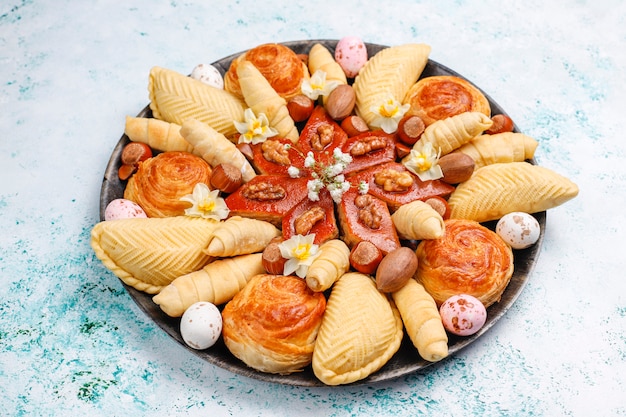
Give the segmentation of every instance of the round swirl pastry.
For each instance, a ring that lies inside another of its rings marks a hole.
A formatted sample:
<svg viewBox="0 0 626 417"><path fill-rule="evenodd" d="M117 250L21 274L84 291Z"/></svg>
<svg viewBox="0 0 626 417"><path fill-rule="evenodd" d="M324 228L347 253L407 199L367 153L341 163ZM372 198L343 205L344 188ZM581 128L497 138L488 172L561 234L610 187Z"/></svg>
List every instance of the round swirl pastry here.
<svg viewBox="0 0 626 417"><path fill-rule="evenodd" d="M442 238L421 241L417 248L418 266L416 278L433 297L439 306L452 295L468 294L478 298L486 307L498 301L508 284L513 273L513 255L511 247L494 232L477 222L463 219L447 219L445 223L445 232Z"/></svg>
<svg viewBox="0 0 626 417"><path fill-rule="evenodd" d="M225 90L229 91L239 97L243 97L238 81L237 70L237 66L244 60L251 62L261 73L267 80L277 93L287 101L301 92L300 88L302 83L305 79L309 79L309 72L305 63L298 56L294 51L287 47L279 44L272 43L270 44L263 44L251 49L234 59L224 77Z"/></svg>
<svg viewBox="0 0 626 417"><path fill-rule="evenodd" d="M294 276L286 276L262 274L254 277L247 284L225 307L222 313L223 321L223 339L231 353L252 368L266 373L285 374L300 371L312 362L313 350L326 306L326 300L323 293L315 293L308 288L305 281Z"/></svg>
<svg viewBox="0 0 626 417"><path fill-rule="evenodd" d="M465 79L455 76L442 75L423 78L416 82L409 90L404 99L404 103L410 104L409 114L418 115L424 122L426 126L443 119L466 112L480 112L490 117L491 113L489 101L481 91Z"/></svg>
<svg viewBox="0 0 626 417"><path fill-rule="evenodd" d="M133 201L141 206L149 217L170 217L184 215L185 209L190 207L190 203L179 200L185 195L192 194L194 187L197 183L203 183L209 185L212 172L210 165L203 159L190 153L181 151L170 151L161 153L140 163L137 171L129 180L124 193L124 198Z"/></svg>

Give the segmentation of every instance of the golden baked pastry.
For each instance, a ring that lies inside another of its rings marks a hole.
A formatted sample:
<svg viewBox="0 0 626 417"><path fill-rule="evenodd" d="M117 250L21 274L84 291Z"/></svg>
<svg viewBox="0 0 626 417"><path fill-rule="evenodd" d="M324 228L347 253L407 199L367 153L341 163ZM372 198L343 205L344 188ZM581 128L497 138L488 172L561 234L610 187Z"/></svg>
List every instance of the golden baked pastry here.
<svg viewBox="0 0 626 417"><path fill-rule="evenodd" d="M143 143L158 151L180 151L193 152L193 146L184 139L180 133L181 126L180 125L153 118L126 116L124 133L128 136L131 141Z"/></svg>
<svg viewBox="0 0 626 417"><path fill-rule="evenodd" d="M377 290L375 282L369 275L353 272L347 272L335 283L332 289L315 346L312 363L314 373L324 384L331 385L348 384L365 378L380 369L399 349L403 336L403 326L400 314L391 300L384 294Z"/></svg>
<svg viewBox="0 0 626 417"><path fill-rule="evenodd" d="M265 273L261 253L255 253L214 260L199 270L177 277L168 285L163 288L157 295L153 297L153 301L167 314L172 317L181 317L187 308L197 302L204 301L217 305L223 304L231 300L239 291L243 289L250 279L259 274Z"/></svg>
<svg viewBox="0 0 626 417"><path fill-rule="evenodd" d="M251 49L234 59L224 77L224 88L238 97L243 98L238 79L237 68L242 61L249 61L260 71L277 93L287 101L301 92L301 85L304 80L310 78L309 72L306 65L293 50L283 45L274 43L263 44Z"/></svg>
<svg viewBox="0 0 626 417"><path fill-rule="evenodd" d="M218 221L196 217L178 216L165 218L135 218L105 221L96 224L91 233L91 245L98 259L126 284L146 293L155 294L178 277L200 269L213 259L203 251Z"/></svg>
<svg viewBox="0 0 626 417"><path fill-rule="evenodd" d="M291 276L261 274L254 277L247 284L225 307L222 313L223 321L223 339L231 353L250 367L262 372L280 374L287 374L299 371L311 363L315 342L326 306L326 300L323 293L315 293L308 288L304 280Z"/></svg>
<svg viewBox="0 0 626 417"><path fill-rule="evenodd" d="M278 137L290 139L294 143L298 141L299 134L294 122L289 113L286 100L276 92L272 86L258 69L250 61L245 61L238 64L237 71L240 89L246 103L255 115L263 114L267 117L270 127L275 128L278 133Z"/></svg>
<svg viewBox="0 0 626 417"><path fill-rule="evenodd" d="M515 162L520 162L533 159L538 143L535 139L522 133L510 132L504 132L496 134L483 134L478 136L454 151L469 155L475 161L475 169L488 165L496 163Z"/></svg>
<svg viewBox="0 0 626 417"><path fill-rule="evenodd" d="M185 209L190 207L190 203L180 200L180 198L192 193L195 185L199 183L210 184L212 170L208 163L198 156L185 152L164 152L140 163L137 171L129 180L124 193L124 198L135 202L143 208L148 217L168 217L184 215Z"/></svg>
<svg viewBox="0 0 626 417"><path fill-rule="evenodd" d="M411 106L407 113L419 116L427 126L437 121L465 112L481 112L490 118L491 110L487 97L476 87L465 79L456 76L442 75L422 78L411 87L404 98L403 103L407 103Z"/></svg>
<svg viewBox="0 0 626 417"><path fill-rule="evenodd" d="M206 249L206 253L212 256L219 257L227 257L261 252L270 242L274 238L281 235L281 231L270 223L265 221L237 216L233 216L224 221L219 223L212 235Z"/></svg>
<svg viewBox="0 0 626 417"><path fill-rule="evenodd" d="M180 125L189 118L194 118L209 125L214 129L229 138L233 137L238 133L232 120L243 120L245 104L242 99L227 91L213 87L195 79L165 68L153 67L150 72L148 89L150 100L150 108L155 118Z"/></svg>
<svg viewBox="0 0 626 417"><path fill-rule="evenodd" d="M527 162L508 162L488 165L476 170L470 179L458 185L451 195L448 201L450 208L450 217L469 219L481 222L499 219L506 214L517 211L529 213L541 212L560 205L575 197L578 193L578 186L567 178L545 167L534 165Z"/></svg>
<svg viewBox="0 0 626 417"><path fill-rule="evenodd" d="M427 64L431 48L428 44L406 44L383 49L370 58L355 79L353 86L356 96L355 111L370 127L377 116L371 109L380 107L384 103L391 99L401 102L410 88L418 79Z"/></svg>
<svg viewBox="0 0 626 417"><path fill-rule="evenodd" d="M477 222L463 219L447 219L445 223L445 231L442 238L421 241L416 250L418 261L418 268L415 276L439 306L452 295L467 294L476 297L487 307L498 301L509 283L514 269L512 249L499 235Z"/></svg>

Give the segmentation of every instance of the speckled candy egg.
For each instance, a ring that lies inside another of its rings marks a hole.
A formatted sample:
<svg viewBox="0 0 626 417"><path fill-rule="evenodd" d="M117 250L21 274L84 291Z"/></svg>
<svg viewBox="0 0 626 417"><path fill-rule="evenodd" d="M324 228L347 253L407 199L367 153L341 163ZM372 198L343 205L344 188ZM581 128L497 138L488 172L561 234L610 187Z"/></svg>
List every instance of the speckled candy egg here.
<svg viewBox="0 0 626 417"><path fill-rule="evenodd" d="M360 69L364 66L368 59L368 55L366 46L360 38L352 36L348 36L339 40L335 49L335 60L342 68L348 78L354 78L359 73Z"/></svg>
<svg viewBox="0 0 626 417"><path fill-rule="evenodd" d="M220 89L224 89L224 81L222 76L220 72L213 65L209 64L198 64L192 71L190 76L194 79L198 80L206 84Z"/></svg>
<svg viewBox="0 0 626 417"><path fill-rule="evenodd" d="M114 220L132 218L146 218L147 216L145 212L139 205L132 201L125 199L121 198L119 199L115 199L110 202L105 209L105 220Z"/></svg>
<svg viewBox="0 0 626 417"><path fill-rule="evenodd" d="M191 305L184 313L181 319L180 326L181 335L186 344L194 349L201 350L206 349L214 345L220 337L222 329L222 318L219 309L213 304L209 302L198 302Z"/></svg>
<svg viewBox="0 0 626 417"><path fill-rule="evenodd" d="M481 301L470 295L463 294L450 297L440 306L440 313L444 327L451 333L460 336L468 336L477 332L482 328L486 321L487 315L486 309Z"/></svg>
<svg viewBox="0 0 626 417"><path fill-rule="evenodd" d="M530 214L522 212L512 212L502 217L496 225L496 233L514 249L524 249L536 243L540 235L540 226L538 221Z"/></svg>

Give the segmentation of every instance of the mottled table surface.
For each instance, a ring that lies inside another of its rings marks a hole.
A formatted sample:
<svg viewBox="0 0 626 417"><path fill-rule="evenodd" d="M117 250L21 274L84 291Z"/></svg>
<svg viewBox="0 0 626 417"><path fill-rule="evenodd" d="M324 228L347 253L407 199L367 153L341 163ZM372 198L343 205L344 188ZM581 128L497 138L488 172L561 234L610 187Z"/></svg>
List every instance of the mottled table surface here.
<svg viewBox="0 0 626 417"><path fill-rule="evenodd" d="M374 416L378 415L531 416L626 416L626 286L623 241L625 236L626 178L624 123L626 88L626 5L619 0L593 1L517 2L421 1L369 2L268 2L132 1L31 2L4 1L0 7L0 284L0 415L51 415ZM424 371L372 385L325 388L304 388L264 383L207 364L172 340L138 309L117 278L94 256L89 244L91 227L99 220L99 192L106 163L123 130L125 116L137 114L147 103L147 74L156 65L187 73L198 63L206 63L265 42L307 39L338 39L349 34L386 46L419 41L432 46L431 58L459 72L488 92L511 115L520 129L538 140L537 162L570 178L580 186L579 197L549 212L540 258L523 293L508 314L474 344Z"/></svg>

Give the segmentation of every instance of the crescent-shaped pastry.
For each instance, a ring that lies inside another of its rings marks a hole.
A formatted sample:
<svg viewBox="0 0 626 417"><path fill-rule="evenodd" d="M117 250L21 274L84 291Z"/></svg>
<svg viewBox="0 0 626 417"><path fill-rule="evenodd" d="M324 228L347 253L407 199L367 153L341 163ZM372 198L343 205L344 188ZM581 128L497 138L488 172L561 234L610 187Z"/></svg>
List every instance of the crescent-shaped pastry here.
<svg viewBox="0 0 626 417"><path fill-rule="evenodd" d="M365 378L380 369L399 349L403 336L403 325L397 308L385 295L377 290L375 282L370 276L361 273L347 272L333 286L315 345L312 366L315 376L326 385L348 384Z"/></svg>
<svg viewBox="0 0 626 417"><path fill-rule="evenodd" d="M390 99L394 99L398 102L402 102L408 90L418 79L427 64L431 48L428 44L406 44L382 49L367 61L355 79L353 86L356 95L355 108L356 113L370 126L377 116L371 109L373 106L378 107Z"/></svg>
<svg viewBox="0 0 626 417"><path fill-rule="evenodd" d="M294 143L298 141L299 135L294 122L289 113L286 100L277 93L258 69L250 61L244 61L238 65L237 71L241 92L247 105L250 107L257 116L262 113L266 115L270 126L276 129L279 137L289 139Z"/></svg>
<svg viewBox="0 0 626 417"><path fill-rule="evenodd" d="M209 241L206 251L210 256L219 257L226 257L261 252L270 242L273 238L281 235L281 231L272 224L265 221L237 216L233 216L218 224Z"/></svg>
<svg viewBox="0 0 626 417"><path fill-rule="evenodd" d="M224 89L241 98L244 97L239 84L237 67L244 61L249 61L256 67L267 80L275 91L283 98L288 101L296 95L301 93L301 85L304 80L310 78L307 66L298 56L294 51L284 45L273 43L269 43L260 45L247 51L236 58L232 62L224 77Z"/></svg>
<svg viewBox="0 0 626 417"><path fill-rule="evenodd" d="M333 54L323 45L317 42L310 50L308 56L308 66L310 74L314 74L317 70L325 72L325 82L336 82L340 85L347 84L347 80L346 75L342 68L334 58ZM323 102L325 106L328 99L328 95L323 96Z"/></svg>
<svg viewBox="0 0 626 417"><path fill-rule="evenodd" d="M435 122L427 127L422 134L419 140L414 144L413 149L421 152L427 144L431 144L435 151L440 151L442 156L447 154L460 147L482 133L493 124L492 120L487 116L479 112L465 112L460 114L441 120Z"/></svg>
<svg viewBox="0 0 626 417"><path fill-rule="evenodd" d="M323 243L320 247L320 254L312 263L308 269L306 275L306 282L310 289L316 292L321 292L326 290L332 286L341 276L349 270L350 266L350 259L349 261L350 249L341 239L333 239Z"/></svg>
<svg viewBox="0 0 626 417"><path fill-rule="evenodd" d="M470 179L458 185L451 195L448 201L450 208L450 217L468 219L483 222L498 219L508 213L518 211L529 213L541 212L560 205L577 196L579 191L577 185L567 178L545 167L534 165L527 162L511 162L488 165L475 171Z"/></svg>
<svg viewBox="0 0 626 417"><path fill-rule="evenodd" d="M410 279L402 288L392 293L393 298L399 311L407 333L413 344L422 358L431 362L436 362L448 356L448 338L436 303L432 296L414 279Z"/></svg>
<svg viewBox="0 0 626 417"><path fill-rule="evenodd" d="M402 101L411 105L407 113L419 116L427 126L437 121L465 112L481 112L490 118L491 110L487 97L476 87L468 81L460 77L447 75L425 77L419 80L411 87Z"/></svg>
<svg viewBox="0 0 626 417"><path fill-rule="evenodd" d="M310 74L314 74L318 70L324 71L326 75L326 81L335 81L340 84L347 84L347 79L345 73L340 65L336 61L332 53L323 45L317 42L310 50L308 56L308 66Z"/></svg>
<svg viewBox="0 0 626 417"><path fill-rule="evenodd" d="M200 269L213 259L203 251L217 223L216 221L197 217L178 216L165 218L134 218L100 222L95 225L91 233L91 245L96 255L104 265L126 284L146 293L155 294L178 277Z"/></svg>
<svg viewBox="0 0 626 417"><path fill-rule="evenodd" d="M208 163L198 156L185 152L163 152L140 163L137 171L129 180L124 193L124 198L133 201L143 208L148 217L168 217L184 215L185 209L189 207L189 203L179 199L192 193L195 185L199 183L210 184L212 170Z"/></svg>
<svg viewBox="0 0 626 417"><path fill-rule="evenodd" d="M127 116L125 122L125 133L131 141L143 143L158 151L183 151L193 153L193 146L186 141L180 134L180 125L153 118Z"/></svg>
<svg viewBox="0 0 626 417"><path fill-rule="evenodd" d="M256 173L248 161L234 143L230 141L222 134L210 126L195 119L188 119L183 124L180 132L184 139L194 147L194 153L199 155L214 168L219 165L225 163L233 165L239 169L242 174L242 178L245 183L256 177Z"/></svg>
<svg viewBox="0 0 626 417"><path fill-rule="evenodd" d="M444 220L441 215L428 204L420 200L417 200L401 206L390 216L397 231L399 238L410 240L434 239L439 238L443 235L445 228Z"/></svg>
<svg viewBox="0 0 626 417"><path fill-rule="evenodd" d="M504 132L492 135L486 134L480 135L474 138L469 142L459 148L455 152L460 152L469 155L475 162L475 169L488 165L496 163L515 162L521 162L533 158L537 147L538 143L535 139L522 133L510 132Z"/></svg>
<svg viewBox="0 0 626 417"><path fill-rule="evenodd" d="M196 302L205 301L216 305L220 305L229 301L245 286L252 277L265 272L262 261L262 253L255 253L216 260L206 265L201 269L176 278L153 297L153 301L170 317L181 317L187 308Z"/></svg>
<svg viewBox="0 0 626 417"><path fill-rule="evenodd" d="M244 288L227 303L222 313L223 323L223 339L230 352L250 367L262 372L278 374L287 374L299 371L311 363L315 342L326 306L326 300L323 294L311 291L303 280L294 276L269 275L263 274L252 278Z"/></svg>
<svg viewBox="0 0 626 417"><path fill-rule="evenodd" d="M185 120L191 118L198 119L229 138L233 137L238 133L232 120L243 120L245 104L242 99L225 90L213 87L202 82L174 71L154 66L150 71L149 84L150 107L155 118L182 125Z"/></svg>
<svg viewBox="0 0 626 417"><path fill-rule="evenodd" d="M447 219L445 223L445 232L442 238L421 241L416 250L418 261L418 268L415 276L439 306L452 295L467 294L476 297L487 307L500 300L502 294L508 285L514 269L512 249L499 235L477 222L463 219Z"/></svg>

